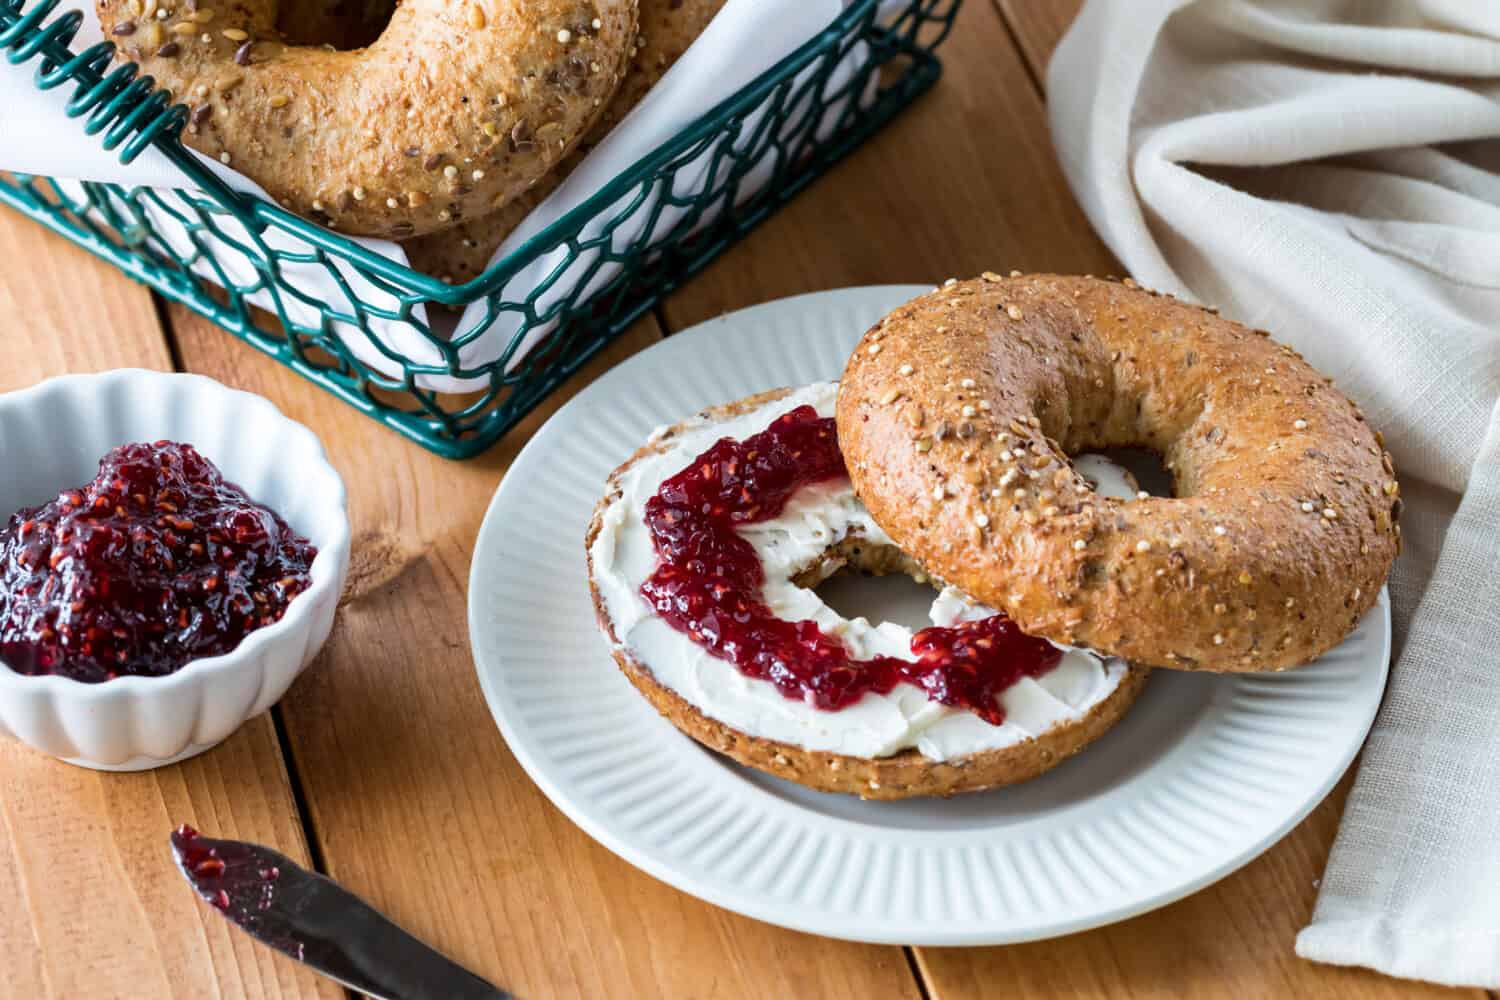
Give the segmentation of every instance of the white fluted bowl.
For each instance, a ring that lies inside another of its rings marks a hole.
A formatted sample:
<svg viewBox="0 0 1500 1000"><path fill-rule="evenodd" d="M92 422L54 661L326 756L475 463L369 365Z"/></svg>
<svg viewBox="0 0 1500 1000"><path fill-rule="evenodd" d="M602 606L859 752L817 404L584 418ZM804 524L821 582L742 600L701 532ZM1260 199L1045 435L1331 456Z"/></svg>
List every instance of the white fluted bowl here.
<svg viewBox="0 0 1500 1000"><path fill-rule="evenodd" d="M125 369L100 374L59 377L0 399L0 520L21 508L50 502L61 490L91 482L105 453L124 443L168 439L192 444L254 499L270 507L317 547L309 588L294 598L280 622L253 631L230 653L191 662L173 674L159 677L126 676L91 685L60 676L24 676L0 665L0 732L71 763L106 770L142 770L181 760L211 748L277 701L316 655L329 634L348 568L350 538L344 486L315 435L264 399L200 376Z"/></svg>

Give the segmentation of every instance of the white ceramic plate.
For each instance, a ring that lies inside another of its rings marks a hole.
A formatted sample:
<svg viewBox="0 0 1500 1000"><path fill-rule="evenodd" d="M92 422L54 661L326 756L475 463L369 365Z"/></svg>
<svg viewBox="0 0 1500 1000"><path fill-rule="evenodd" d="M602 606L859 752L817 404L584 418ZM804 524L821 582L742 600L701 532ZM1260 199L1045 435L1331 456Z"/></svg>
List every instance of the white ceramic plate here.
<svg viewBox="0 0 1500 1000"><path fill-rule="evenodd" d="M998 944L1059 935L1122 919L1185 896L1248 863L1293 827L1331 790L1362 744L1384 691L1391 620L1385 595L1348 640L1315 665L1281 676L1212 676L1156 671L1132 713L1095 745L1033 783L955 799L877 803L813 792L745 768L702 749L659 717L619 673L598 631L587 589L583 537L607 476L654 428L751 392L837 377L856 339L887 310L927 289L898 286L844 290L783 300L719 318L668 339L615 368L562 409L527 445L496 493L476 546L470 586L470 630L480 681L494 717L514 754L546 794L585 831L627 860L681 890L754 918L817 934L872 942L938 945ZM877 613L903 614L889 589L870 595Z"/></svg>

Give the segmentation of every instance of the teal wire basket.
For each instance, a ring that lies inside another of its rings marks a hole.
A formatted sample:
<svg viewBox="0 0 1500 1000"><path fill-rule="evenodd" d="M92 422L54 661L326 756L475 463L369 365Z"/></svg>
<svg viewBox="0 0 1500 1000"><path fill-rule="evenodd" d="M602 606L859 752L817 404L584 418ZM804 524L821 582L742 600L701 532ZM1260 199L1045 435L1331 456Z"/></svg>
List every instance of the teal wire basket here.
<svg viewBox="0 0 1500 1000"><path fill-rule="evenodd" d="M58 0L0 0L0 51L11 64L34 63L38 88L71 88L66 112L127 164L153 145L192 181L189 189L165 190L0 173L1 200L263 351L360 410L440 455L464 459L486 450L607 343L930 88L942 73L934 51L950 31L961 0L854 0L826 30L471 281L448 285L285 211L273 202L234 192L179 142L188 111L129 63L112 66L113 46L107 42L71 51L83 15L58 9ZM481 313L484 321L444 331L435 305Z"/></svg>

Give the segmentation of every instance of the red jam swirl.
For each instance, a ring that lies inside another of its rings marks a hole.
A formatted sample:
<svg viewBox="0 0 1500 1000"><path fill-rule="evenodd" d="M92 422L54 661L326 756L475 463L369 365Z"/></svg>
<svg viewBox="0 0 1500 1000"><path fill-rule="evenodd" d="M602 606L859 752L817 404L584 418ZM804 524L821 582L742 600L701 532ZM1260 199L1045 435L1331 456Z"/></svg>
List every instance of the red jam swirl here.
<svg viewBox="0 0 1500 1000"><path fill-rule="evenodd" d="M293 598L307 588L316 548L289 528L280 516L223 479L218 469L188 444L159 442L121 446L102 458L96 479L41 507L18 511L0 531L0 662L22 675L57 674L93 684L126 674L157 676L171 673L192 660L230 652L252 631L278 621Z"/></svg>
<svg viewBox="0 0 1500 1000"><path fill-rule="evenodd" d="M771 681L785 697L831 711L850 706L870 691L885 694L903 681L921 688L936 702L967 710L996 726L1005 721L999 695L1022 678L1044 675L1058 664L1062 652L1044 640L1025 635L1003 614L950 627L928 627L914 634L911 646L916 662L889 657L853 661L840 641L823 633L815 622L779 619L761 600L764 570L752 546L734 527L775 518L798 489L847 475L832 418L820 418L812 407L801 405L780 417L766 430L740 441L723 438L665 483L646 503L645 518L659 559L656 571L640 588L644 599L673 627L748 676Z"/></svg>

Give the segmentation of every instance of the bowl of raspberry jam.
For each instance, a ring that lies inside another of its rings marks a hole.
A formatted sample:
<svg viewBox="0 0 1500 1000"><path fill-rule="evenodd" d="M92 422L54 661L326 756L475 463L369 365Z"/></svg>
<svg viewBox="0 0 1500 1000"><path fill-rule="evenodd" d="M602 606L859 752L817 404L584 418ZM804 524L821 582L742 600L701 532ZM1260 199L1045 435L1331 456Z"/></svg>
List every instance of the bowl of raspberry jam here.
<svg viewBox="0 0 1500 1000"><path fill-rule="evenodd" d="M349 534L343 485L315 436L264 400L200 377L129 370L56 379L0 398L0 464L22 473L0 481L0 729L41 751L89 767L132 770L162 765L208 749L275 702L315 656L328 634L347 570Z"/></svg>

